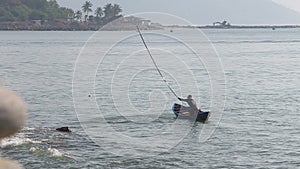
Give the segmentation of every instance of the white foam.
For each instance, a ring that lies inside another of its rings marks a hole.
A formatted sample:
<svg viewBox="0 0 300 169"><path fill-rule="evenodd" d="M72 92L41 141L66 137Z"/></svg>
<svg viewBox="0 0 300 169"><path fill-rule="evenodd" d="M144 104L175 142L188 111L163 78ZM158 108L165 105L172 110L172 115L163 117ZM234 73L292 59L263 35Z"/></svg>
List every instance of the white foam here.
<svg viewBox="0 0 300 169"><path fill-rule="evenodd" d="M24 144L31 143L35 144L36 143L42 143L39 141L34 141L28 138L25 138L24 134L17 134L17 135L5 138L4 137L1 141L0 139L0 148L3 148L11 146L18 146Z"/></svg>
<svg viewBox="0 0 300 169"><path fill-rule="evenodd" d="M37 152L35 151L39 150L39 148L33 147L32 147L28 150L31 152Z"/></svg>
<svg viewBox="0 0 300 169"><path fill-rule="evenodd" d="M59 157L63 156L63 153L59 152L60 151L54 148L48 148L48 152L52 155L51 156L55 157Z"/></svg>
<svg viewBox="0 0 300 169"><path fill-rule="evenodd" d="M27 131L31 131L35 130L35 128L29 127L25 127L21 130Z"/></svg>

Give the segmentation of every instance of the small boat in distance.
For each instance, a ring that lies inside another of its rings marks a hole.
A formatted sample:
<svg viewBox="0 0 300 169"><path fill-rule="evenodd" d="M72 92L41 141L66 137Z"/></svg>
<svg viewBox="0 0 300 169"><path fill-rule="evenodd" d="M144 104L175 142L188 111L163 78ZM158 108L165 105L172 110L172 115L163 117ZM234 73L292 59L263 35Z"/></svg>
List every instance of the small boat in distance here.
<svg viewBox="0 0 300 169"><path fill-rule="evenodd" d="M199 111L196 118L195 115L197 115L190 112L189 113L190 109L191 108L184 106L183 106L179 104L175 103L172 108L173 111L176 117L176 118L191 119L195 119L195 121L202 122L206 122L209 117L210 113L211 112L207 112Z"/></svg>

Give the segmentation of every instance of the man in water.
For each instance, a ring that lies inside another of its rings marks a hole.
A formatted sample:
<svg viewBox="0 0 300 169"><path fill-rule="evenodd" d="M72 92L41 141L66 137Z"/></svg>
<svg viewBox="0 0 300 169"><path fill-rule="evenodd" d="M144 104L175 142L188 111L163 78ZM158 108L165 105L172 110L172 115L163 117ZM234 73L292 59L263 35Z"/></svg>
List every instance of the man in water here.
<svg viewBox="0 0 300 169"><path fill-rule="evenodd" d="M192 112L195 113L199 113L197 112L202 110L198 109L198 108L195 101L192 99L192 95L188 95L187 98L188 99L183 99L178 97L179 100L182 101L187 102L190 107Z"/></svg>

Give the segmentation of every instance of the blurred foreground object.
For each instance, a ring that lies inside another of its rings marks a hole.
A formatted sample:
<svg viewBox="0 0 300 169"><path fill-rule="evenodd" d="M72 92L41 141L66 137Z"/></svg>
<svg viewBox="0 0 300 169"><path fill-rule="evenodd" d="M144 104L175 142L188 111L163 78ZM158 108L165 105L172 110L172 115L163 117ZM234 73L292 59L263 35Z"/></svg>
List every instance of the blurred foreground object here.
<svg viewBox="0 0 300 169"><path fill-rule="evenodd" d="M18 162L10 160L8 160L0 158L0 169L22 169L21 165L19 164L18 163Z"/></svg>
<svg viewBox="0 0 300 169"><path fill-rule="evenodd" d="M1 87L0 88L0 138L6 137L16 133L17 132L24 126L26 118L26 106L25 104L20 97L19 97L13 92L8 90Z"/></svg>
<svg viewBox="0 0 300 169"><path fill-rule="evenodd" d="M0 88L0 139L5 137L10 136L16 133L24 126L26 118L26 106L25 104L20 97L19 97L13 92L8 90L1 87ZM18 162L1 158L0 159L0 169L22 169L21 165L18 164Z"/></svg>

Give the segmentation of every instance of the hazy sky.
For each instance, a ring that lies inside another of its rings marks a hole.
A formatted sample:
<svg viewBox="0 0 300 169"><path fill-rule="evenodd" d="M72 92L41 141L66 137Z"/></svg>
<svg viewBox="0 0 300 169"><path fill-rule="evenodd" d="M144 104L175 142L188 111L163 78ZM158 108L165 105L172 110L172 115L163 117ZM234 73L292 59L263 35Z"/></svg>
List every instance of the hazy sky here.
<svg viewBox="0 0 300 169"><path fill-rule="evenodd" d="M285 6L289 8L297 11L300 12L300 0L272 0L275 2Z"/></svg>
<svg viewBox="0 0 300 169"><path fill-rule="evenodd" d="M286 7L297 11L300 13L300 0L271 0ZM85 3L85 0L75 0L75 2L72 0L56 0L61 4L66 5L70 7L75 8L79 5L76 4L83 4L84 1ZM89 0L95 4L101 4L110 2L114 2L114 0Z"/></svg>
<svg viewBox="0 0 300 169"><path fill-rule="evenodd" d="M172 14L186 19L192 23L202 25L211 24L216 21L228 20L231 24L300 24L300 0L189 0L185 1L181 0L87 0L93 3L93 9L100 6L102 7L107 3L117 3L122 7L124 15L143 12L160 12ZM57 0L61 6L69 7L75 10L80 10L82 5L86 0ZM153 20L151 18L147 18Z"/></svg>

